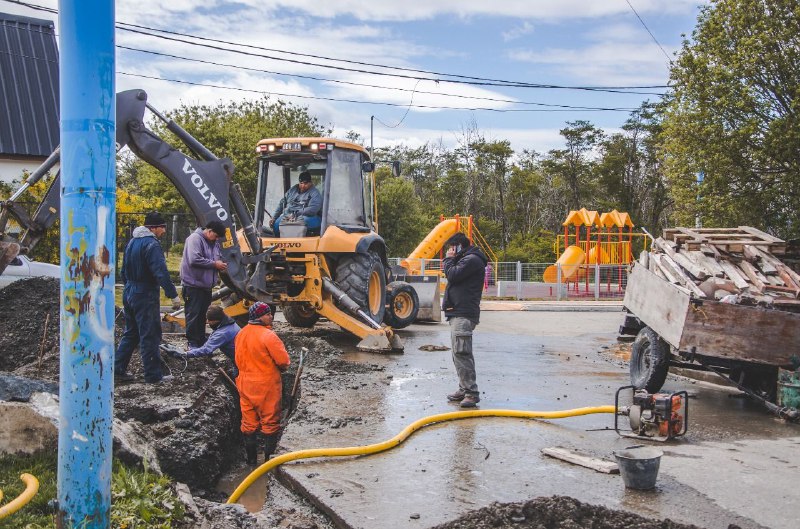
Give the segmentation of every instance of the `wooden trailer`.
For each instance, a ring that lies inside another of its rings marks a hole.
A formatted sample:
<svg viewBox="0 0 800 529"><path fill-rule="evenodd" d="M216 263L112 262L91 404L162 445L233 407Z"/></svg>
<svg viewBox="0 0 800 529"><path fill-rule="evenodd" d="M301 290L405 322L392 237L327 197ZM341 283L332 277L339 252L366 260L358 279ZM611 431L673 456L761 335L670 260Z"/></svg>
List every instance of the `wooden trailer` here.
<svg viewBox="0 0 800 529"><path fill-rule="evenodd" d="M636 334L631 359L631 381L636 386L655 393L662 387L671 366L714 371L729 377L733 382L770 401L775 401L778 369L796 369L800 363L800 314L767 308L732 304L696 296L692 290L659 276L645 265L637 264L633 268L629 277L623 306L628 313L625 323L619 331L623 334Z"/></svg>

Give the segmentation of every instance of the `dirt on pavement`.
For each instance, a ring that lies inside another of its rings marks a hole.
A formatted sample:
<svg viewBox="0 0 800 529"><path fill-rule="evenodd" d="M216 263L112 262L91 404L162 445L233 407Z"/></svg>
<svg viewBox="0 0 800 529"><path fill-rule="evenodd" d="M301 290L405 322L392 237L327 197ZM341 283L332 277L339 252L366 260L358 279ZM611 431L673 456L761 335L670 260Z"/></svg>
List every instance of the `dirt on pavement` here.
<svg viewBox="0 0 800 529"><path fill-rule="evenodd" d="M698 529L697 526L680 524L667 519L663 521L648 519L635 514L622 511L611 510L604 507L585 504L571 497L555 496L534 499L526 502L500 504L496 503L484 508L470 512L455 520L437 526L432 529L511 529L524 528L547 529ZM734 525L728 529L737 529Z"/></svg>

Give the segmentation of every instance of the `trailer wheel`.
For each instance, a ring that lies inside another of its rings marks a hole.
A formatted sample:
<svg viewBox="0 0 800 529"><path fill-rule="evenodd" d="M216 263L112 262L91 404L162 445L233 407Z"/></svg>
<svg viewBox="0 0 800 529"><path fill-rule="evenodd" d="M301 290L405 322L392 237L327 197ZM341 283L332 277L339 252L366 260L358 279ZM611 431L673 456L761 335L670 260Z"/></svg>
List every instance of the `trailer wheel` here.
<svg viewBox="0 0 800 529"><path fill-rule="evenodd" d="M650 327L644 327L639 332L632 346L630 365L630 374L631 384L638 389L644 389L650 393L655 393L663 386L668 372L669 364L669 346Z"/></svg>
<svg viewBox="0 0 800 529"><path fill-rule="evenodd" d="M386 275L381 258L376 254L371 252L366 254L358 254L346 255L339 260L335 273L335 280L346 294L355 301L372 320L379 323L383 321L386 301Z"/></svg>
<svg viewBox="0 0 800 529"><path fill-rule="evenodd" d="M294 327L307 328L313 327L319 319L320 316L313 307L306 303L300 302L290 303L284 304L282 308L284 317L289 324Z"/></svg>
<svg viewBox="0 0 800 529"><path fill-rule="evenodd" d="M411 285L403 281L393 281L387 286L386 303L386 311L384 315L384 322L391 327L395 329L401 329L407 327L415 321L418 314L419 306L419 299L417 293Z"/></svg>

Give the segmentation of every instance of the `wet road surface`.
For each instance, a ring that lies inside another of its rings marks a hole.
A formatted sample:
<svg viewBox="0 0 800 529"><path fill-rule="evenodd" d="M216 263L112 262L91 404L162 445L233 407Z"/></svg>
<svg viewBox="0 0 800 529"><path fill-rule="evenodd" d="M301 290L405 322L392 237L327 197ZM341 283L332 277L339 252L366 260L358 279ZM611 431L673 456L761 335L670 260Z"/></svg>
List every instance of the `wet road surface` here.
<svg viewBox="0 0 800 529"><path fill-rule="evenodd" d="M800 516L800 487L796 486L800 456L800 426L783 424L751 403L718 386L670 377L664 390L686 389L691 393L689 432L686 439L657 446L665 451L655 492L626 491L619 476L602 474L543 456L541 448L559 446L574 449L585 455L613 460L612 452L640 442L616 436L611 414L543 421L500 418L468 419L425 427L395 449L373 456L300 461L282 466L280 476L330 515L340 526L358 528L430 527L491 503L529 500L538 496L569 495L586 502L715 529L734 523L744 528L795 528ZM627 367L611 356L597 353L604 346L613 345L622 314L609 312L484 312L474 340L482 409L555 410L613 404L615 389L628 383ZM305 423L289 425L281 443L285 450L364 445L389 439L413 421L429 415L459 410L444 397L458 387L449 351L421 352L422 345L450 345L448 325L424 324L401 331L406 347L403 356L348 352L345 361L381 365L380 384L356 384L331 390L318 414L345 419L338 428Z"/></svg>

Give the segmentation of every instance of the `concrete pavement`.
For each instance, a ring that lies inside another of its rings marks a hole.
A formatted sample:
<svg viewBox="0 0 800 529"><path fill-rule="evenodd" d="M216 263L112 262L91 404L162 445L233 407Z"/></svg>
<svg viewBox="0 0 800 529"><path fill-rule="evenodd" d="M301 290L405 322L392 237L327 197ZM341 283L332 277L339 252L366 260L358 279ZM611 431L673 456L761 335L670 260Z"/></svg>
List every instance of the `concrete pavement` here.
<svg viewBox="0 0 800 529"><path fill-rule="evenodd" d="M689 434L686 439L658 447L665 451L655 492L626 491L619 476L601 474L542 456L541 448L560 445L592 456L612 459L612 451L637 443L614 434L612 415L595 415L550 421L491 418L454 421L425 428L393 450L372 456L303 461L285 464L279 475L330 515L343 528L431 527L496 501L510 502L557 494L572 496L585 502L714 529L736 524L743 528L770 527L780 529L796 527L800 511L800 488L796 487L797 463L800 459L800 427L779 422L756 406L716 386L670 378L665 390L687 389L691 392ZM623 314L606 312L484 312L474 338L482 409L558 410L612 403L615 389L628 383L627 367L597 354L601 346L613 343ZM457 387L449 351L424 352L420 345L449 345L449 327L445 324L415 325L401 332L407 346L404 355L379 355L350 351L343 359L376 368L358 383L332 389L307 412L321 419L316 423L292 424L281 442L287 450L363 445L387 440L418 418L459 409L445 401L445 395Z"/></svg>

